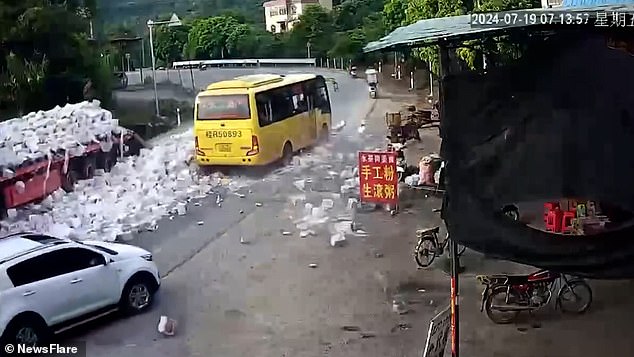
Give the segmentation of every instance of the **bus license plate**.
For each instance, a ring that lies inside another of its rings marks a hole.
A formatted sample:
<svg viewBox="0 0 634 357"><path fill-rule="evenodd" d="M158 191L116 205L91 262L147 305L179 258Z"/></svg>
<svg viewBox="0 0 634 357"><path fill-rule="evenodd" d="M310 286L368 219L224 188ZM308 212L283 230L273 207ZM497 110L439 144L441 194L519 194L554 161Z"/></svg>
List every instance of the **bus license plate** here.
<svg viewBox="0 0 634 357"><path fill-rule="evenodd" d="M221 152L230 152L231 150L231 144L218 144L218 151Z"/></svg>
<svg viewBox="0 0 634 357"><path fill-rule="evenodd" d="M239 130L214 130L212 131L207 131L206 133L206 137L209 138L241 138L243 133Z"/></svg>

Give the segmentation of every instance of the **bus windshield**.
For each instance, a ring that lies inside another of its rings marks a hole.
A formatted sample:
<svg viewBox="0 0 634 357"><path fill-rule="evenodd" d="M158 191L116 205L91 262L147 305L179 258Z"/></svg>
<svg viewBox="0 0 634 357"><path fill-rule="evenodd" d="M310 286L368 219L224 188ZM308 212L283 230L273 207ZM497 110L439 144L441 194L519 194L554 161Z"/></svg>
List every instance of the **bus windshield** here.
<svg viewBox="0 0 634 357"><path fill-rule="evenodd" d="M199 97L198 112L197 120L215 120L238 119L249 119L250 117L249 98L247 94L241 95L225 95L203 96Z"/></svg>

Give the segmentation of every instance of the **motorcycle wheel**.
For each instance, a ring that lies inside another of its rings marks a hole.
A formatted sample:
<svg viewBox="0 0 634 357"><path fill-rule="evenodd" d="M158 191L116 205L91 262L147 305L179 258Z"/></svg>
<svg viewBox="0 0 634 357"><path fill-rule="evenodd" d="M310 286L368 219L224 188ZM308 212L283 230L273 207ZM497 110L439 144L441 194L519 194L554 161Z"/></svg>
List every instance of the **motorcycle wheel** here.
<svg viewBox="0 0 634 357"><path fill-rule="evenodd" d="M584 280L578 280L574 281L571 281L560 289L557 298L557 305L561 308L562 312L567 313L582 314L588 310L592 302L592 291L589 285Z"/></svg>
<svg viewBox="0 0 634 357"><path fill-rule="evenodd" d="M486 300L485 305L486 314L493 323L500 324L508 324L513 322L519 314L519 311L500 311L492 308L493 305L507 305L506 299L507 295L507 286L497 286L491 288ZM519 301L520 299L518 295L512 290L508 294L508 305L513 304L514 301Z"/></svg>
<svg viewBox="0 0 634 357"><path fill-rule="evenodd" d="M415 254L414 254L416 262L419 267L424 268L430 266L434 260L436 256L437 246L435 240L432 236L422 236L418 242L415 248Z"/></svg>

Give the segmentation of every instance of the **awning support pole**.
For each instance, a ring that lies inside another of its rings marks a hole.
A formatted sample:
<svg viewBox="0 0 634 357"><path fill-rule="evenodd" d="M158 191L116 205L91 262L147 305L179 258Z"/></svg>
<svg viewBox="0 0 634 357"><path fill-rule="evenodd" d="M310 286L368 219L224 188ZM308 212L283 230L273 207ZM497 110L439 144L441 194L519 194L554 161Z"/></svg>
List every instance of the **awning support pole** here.
<svg viewBox="0 0 634 357"><path fill-rule="evenodd" d="M450 242L451 268L451 286L450 290L451 308L451 357L459 357L459 273L460 265L458 253L458 245L456 241L449 236ZM444 84L445 78L449 73L450 69L449 64L449 54L448 49L444 43L439 43L439 67L440 71L439 76L439 114L441 129L445 118L445 97ZM442 212L442 218L445 219L445 212L448 198L446 192L443 197Z"/></svg>

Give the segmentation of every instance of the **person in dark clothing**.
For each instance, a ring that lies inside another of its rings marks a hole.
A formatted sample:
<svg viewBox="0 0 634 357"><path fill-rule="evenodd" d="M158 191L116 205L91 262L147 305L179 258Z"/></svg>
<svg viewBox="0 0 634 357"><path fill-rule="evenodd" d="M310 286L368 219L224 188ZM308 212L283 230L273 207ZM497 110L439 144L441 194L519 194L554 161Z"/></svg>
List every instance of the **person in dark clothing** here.
<svg viewBox="0 0 634 357"><path fill-rule="evenodd" d="M84 100L88 101L92 101L96 98L95 91L93 87L92 79L88 79L88 80L85 85L83 90L83 94Z"/></svg>

